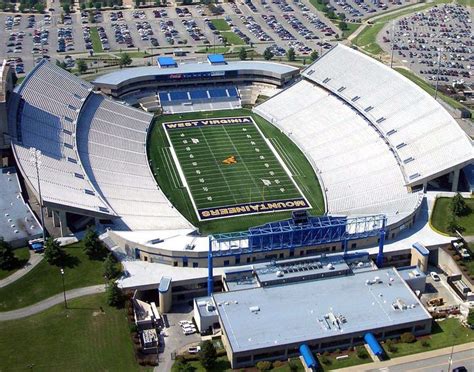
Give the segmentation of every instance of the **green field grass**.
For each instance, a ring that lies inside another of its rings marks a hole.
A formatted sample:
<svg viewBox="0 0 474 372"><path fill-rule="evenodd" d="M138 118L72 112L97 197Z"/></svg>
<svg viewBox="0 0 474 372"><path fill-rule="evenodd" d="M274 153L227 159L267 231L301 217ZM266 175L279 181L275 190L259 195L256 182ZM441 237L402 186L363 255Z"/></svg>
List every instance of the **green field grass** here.
<svg viewBox="0 0 474 372"><path fill-rule="evenodd" d="M63 291L60 269L56 266L52 266L43 259L39 264L24 276L7 286L0 289L0 311L7 311L28 306L59 293ZM104 283L103 274L103 265L101 261L91 260L84 254L82 242L71 245L64 248L69 256L65 266L65 282L66 290Z"/></svg>
<svg viewBox="0 0 474 372"><path fill-rule="evenodd" d="M264 139L250 118L248 123L228 124L187 128L167 129L167 133L179 163L195 205L198 210L209 208L216 208L242 204L291 199L301 199L302 195ZM235 163L225 163L231 158ZM171 126L179 124L167 123Z"/></svg>
<svg viewBox="0 0 474 372"><path fill-rule="evenodd" d="M229 31L230 29L230 27L224 19L212 19L211 22L216 28L219 31Z"/></svg>
<svg viewBox="0 0 474 372"><path fill-rule="evenodd" d="M437 199L435 204L433 210L431 217L431 223L433 227L442 232L448 234L446 227L451 213L450 208L451 198L442 197ZM465 229L464 232L465 235L474 235L474 199L470 198L465 198L466 203L472 212L464 216L457 217L457 223Z"/></svg>
<svg viewBox="0 0 474 372"><path fill-rule="evenodd" d="M230 51L230 47L216 46L211 46L209 47L208 47L200 49L197 50L196 53L208 53L225 54L229 52Z"/></svg>
<svg viewBox="0 0 474 372"><path fill-rule="evenodd" d="M227 42L228 43L234 45L244 45L246 44L244 40L242 39L237 35L230 31L226 32L221 32L221 35L226 38Z"/></svg>
<svg viewBox="0 0 474 372"><path fill-rule="evenodd" d="M174 205L191 223L200 228L201 233L225 232L246 230L250 227L273 221L284 219L290 217L290 212L279 212L205 221L199 222L186 188L177 186L177 177L178 171L171 157L170 146L161 123L180 120L243 116L247 115L252 117L264 135L273 145L284 161L304 195L312 206L311 213L316 216L324 213L324 201L319 183L312 167L304 155L293 142L275 127L259 116L246 109L228 110L199 113L164 115L157 118L150 132L148 143L148 153L152 169L161 188Z"/></svg>
<svg viewBox="0 0 474 372"><path fill-rule="evenodd" d="M30 252L27 246L22 248L19 248L14 250L15 255L18 260L18 265L14 268L10 270L4 270L0 269L0 280L5 278L12 274L16 271L22 268L28 261L30 256Z"/></svg>
<svg viewBox="0 0 474 372"><path fill-rule="evenodd" d="M144 371L135 361L132 341L128 327L125 309L118 310L107 305L104 294L100 294L76 299L69 301L69 309L65 310L62 305L57 305L39 314L15 321L0 322L0 368L1 372L14 371L125 371Z"/></svg>
<svg viewBox="0 0 474 372"><path fill-rule="evenodd" d="M103 52L102 44L100 38L97 28L98 27L91 27L90 30L90 35L93 49L94 53L99 53Z"/></svg>

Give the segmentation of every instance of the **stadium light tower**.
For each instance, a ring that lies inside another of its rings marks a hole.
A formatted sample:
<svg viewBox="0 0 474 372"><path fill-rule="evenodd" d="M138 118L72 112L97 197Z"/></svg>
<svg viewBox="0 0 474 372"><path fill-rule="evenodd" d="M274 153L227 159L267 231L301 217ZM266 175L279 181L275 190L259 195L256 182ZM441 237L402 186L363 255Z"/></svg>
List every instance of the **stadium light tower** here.
<svg viewBox="0 0 474 372"><path fill-rule="evenodd" d="M32 146L29 150L30 154L30 159L31 163L33 163L36 169L37 183L39 197L40 209L40 213L42 229L43 238L43 242L45 242L45 233L44 218L43 203L41 191L39 172L42 163L41 162L42 155L41 151L33 147Z"/></svg>

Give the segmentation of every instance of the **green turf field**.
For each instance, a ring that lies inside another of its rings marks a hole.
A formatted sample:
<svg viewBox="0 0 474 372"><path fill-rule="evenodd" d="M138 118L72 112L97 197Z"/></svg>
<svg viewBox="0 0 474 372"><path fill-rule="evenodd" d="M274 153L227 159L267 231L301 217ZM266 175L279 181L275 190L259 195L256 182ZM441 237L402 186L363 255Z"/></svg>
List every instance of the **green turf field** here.
<svg viewBox="0 0 474 372"><path fill-rule="evenodd" d="M212 119L164 123L167 134L179 164L181 183L187 186L200 219L220 218L235 215L268 212L284 209L307 209L309 205L288 172L284 168L250 116L225 119ZM290 207L283 203L276 203L291 200Z"/></svg>

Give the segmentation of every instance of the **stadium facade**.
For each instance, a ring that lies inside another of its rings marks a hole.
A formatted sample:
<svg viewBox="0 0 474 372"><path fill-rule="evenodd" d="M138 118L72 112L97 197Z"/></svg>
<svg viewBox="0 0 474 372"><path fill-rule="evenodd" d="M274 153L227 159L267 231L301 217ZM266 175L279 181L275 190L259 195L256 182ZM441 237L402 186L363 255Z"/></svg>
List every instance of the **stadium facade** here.
<svg viewBox="0 0 474 372"><path fill-rule="evenodd" d="M147 160L146 145L152 115L107 97L106 93L118 98L145 88L158 89L203 84L233 84L258 82L286 88L253 110L285 133L305 154L312 164L324 191L327 214L356 218L385 214L384 238L389 241L410 232L422 210L423 188L428 181L443 174L453 173L455 181L461 168L473 161L473 144L450 115L430 96L405 78L380 63L339 44L296 77L296 68L265 62L230 62L226 64L188 64L170 68L148 67L126 69L97 78L92 85L45 61L38 64L11 96L9 103L9 131L17 165L28 187L38 195L37 173L29 158L29 147L35 147L43 152L43 163L39 174L44 203L57 226L65 233L67 225L79 228L90 218L109 227L108 243L129 257L191 270L207 267L210 239L201 235L173 206L156 183ZM334 240L297 248L293 251L275 244L270 252L262 251L215 257L214 266L230 266L264 260L378 246L381 237L376 235L357 238L350 241ZM229 248L239 245L239 238L233 236ZM191 276L202 278L202 272L196 270Z"/></svg>

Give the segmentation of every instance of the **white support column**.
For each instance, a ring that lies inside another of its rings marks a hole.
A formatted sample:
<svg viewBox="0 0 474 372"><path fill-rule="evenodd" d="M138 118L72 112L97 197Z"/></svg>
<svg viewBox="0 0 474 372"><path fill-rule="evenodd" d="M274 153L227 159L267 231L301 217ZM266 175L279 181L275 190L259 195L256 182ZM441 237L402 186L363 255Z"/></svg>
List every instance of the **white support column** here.
<svg viewBox="0 0 474 372"><path fill-rule="evenodd" d="M451 192L455 192L458 190L458 186L460 173L460 169L459 168L453 171L452 188Z"/></svg>
<svg viewBox="0 0 474 372"><path fill-rule="evenodd" d="M67 223L66 212L62 211L60 211L58 212L61 236L63 237L67 235Z"/></svg>
<svg viewBox="0 0 474 372"><path fill-rule="evenodd" d="M57 211L52 210L52 218L54 227L60 227L59 214L59 212Z"/></svg>

